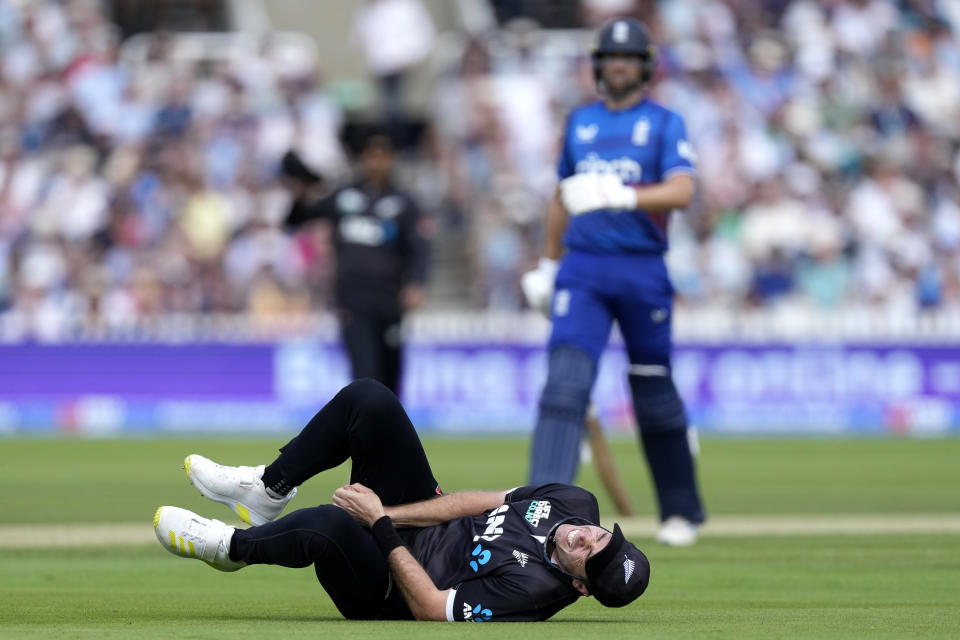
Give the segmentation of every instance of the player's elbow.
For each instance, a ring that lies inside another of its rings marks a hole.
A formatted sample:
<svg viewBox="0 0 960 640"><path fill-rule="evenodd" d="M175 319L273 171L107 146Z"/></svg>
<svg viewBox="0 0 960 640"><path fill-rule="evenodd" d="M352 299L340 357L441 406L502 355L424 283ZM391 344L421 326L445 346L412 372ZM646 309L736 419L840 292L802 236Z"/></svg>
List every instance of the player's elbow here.
<svg viewBox="0 0 960 640"><path fill-rule="evenodd" d="M446 597L441 598L430 598L428 602L417 603L413 603L410 609L415 620L422 621L446 621Z"/></svg>
<svg viewBox="0 0 960 640"><path fill-rule="evenodd" d="M692 202L695 191L695 182L692 176L686 175L679 175L672 178L668 181L670 191L672 208L679 209L686 208Z"/></svg>
<svg viewBox="0 0 960 640"><path fill-rule="evenodd" d="M420 621L432 621L443 622L447 621L445 613L438 614L437 612L425 609L420 609L420 610L412 612L415 620Z"/></svg>

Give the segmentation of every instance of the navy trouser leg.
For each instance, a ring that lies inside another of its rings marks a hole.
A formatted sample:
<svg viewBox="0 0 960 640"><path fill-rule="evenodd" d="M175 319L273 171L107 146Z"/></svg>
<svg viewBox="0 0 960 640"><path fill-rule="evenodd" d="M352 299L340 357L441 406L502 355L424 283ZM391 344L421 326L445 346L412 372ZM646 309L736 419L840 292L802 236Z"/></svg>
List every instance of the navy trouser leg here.
<svg viewBox="0 0 960 640"><path fill-rule="evenodd" d="M376 492L386 506L433 498L439 491L417 433L396 396L382 384L370 378L351 382L314 416L299 434L283 447L279 456L269 467L292 486L299 485L314 475L352 459L351 482L359 482ZM367 530L354 521L347 512L332 504L295 511L270 523L234 532L229 557L251 564L271 564L295 568L314 566L317 577L341 613L349 619L411 618L398 588L391 585L388 565Z"/></svg>
<svg viewBox="0 0 960 640"><path fill-rule="evenodd" d="M547 380L541 396L538 418L534 431L531 456L530 484L543 484L551 482L572 483L576 475L586 413L600 355L609 337L612 319L604 299L579 279L576 261L566 258L558 274L552 309L553 328L549 345Z"/></svg>
<svg viewBox="0 0 960 640"><path fill-rule="evenodd" d="M230 558L252 564L269 564L297 568L313 565L319 581L343 616L349 619L405 618L412 617L396 586L392 585L388 566L368 530L364 529L344 510L331 504L295 511L273 522L243 530L237 529L231 542Z"/></svg>
<svg viewBox="0 0 960 640"><path fill-rule="evenodd" d="M671 377L671 357L672 341L671 330L673 290L661 261L644 260L644 268L635 271L647 271L647 278L632 278L622 284L621 293L615 304L616 315L627 349L631 365L629 380L641 443L655 486L662 520L674 515L682 516L693 522L702 522L705 517L699 494L693 460L689 445L685 408Z"/></svg>
<svg viewBox="0 0 960 640"><path fill-rule="evenodd" d="M399 393L399 382L402 364L401 323L402 319L399 314L386 314L378 312L359 310L344 310L341 322L341 335L351 363L352 377L356 380L364 378L372 378L381 382L395 393Z"/></svg>
<svg viewBox="0 0 960 640"><path fill-rule="evenodd" d="M571 345L561 345L550 350L548 361L548 378L541 397L539 417L535 428L531 454L530 485L538 485L554 482L571 483L576 475L585 416L595 372L594 363L587 354L578 347Z"/></svg>
<svg viewBox="0 0 960 640"><path fill-rule="evenodd" d="M699 494L692 455L690 450L684 406L669 376L630 374L630 380L641 443L653 478L659 504L661 521L676 514L696 523L704 522L705 516Z"/></svg>
<svg viewBox="0 0 960 640"><path fill-rule="evenodd" d="M270 466L270 470L276 470L292 486L297 486L316 474L339 465L349 458L352 462L351 481L363 484L378 494L384 505L402 504L427 499L438 494L439 489L416 431L396 396L382 384L372 379L362 379L348 384L311 419L301 432L281 449L281 454Z"/></svg>

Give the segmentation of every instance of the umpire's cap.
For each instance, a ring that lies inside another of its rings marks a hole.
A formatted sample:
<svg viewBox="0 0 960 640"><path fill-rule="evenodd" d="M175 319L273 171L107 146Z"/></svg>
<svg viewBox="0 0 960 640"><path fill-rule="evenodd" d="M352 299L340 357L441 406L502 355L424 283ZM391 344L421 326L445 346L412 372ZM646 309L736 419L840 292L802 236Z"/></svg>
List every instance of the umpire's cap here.
<svg viewBox="0 0 960 640"><path fill-rule="evenodd" d="M604 55L618 54L623 55L634 55L640 57L643 63L641 81L646 82L652 78L656 67L656 50L643 23L633 18L617 18L607 23L600 29L596 46L592 52L595 78L600 81L600 61Z"/></svg>
<svg viewBox="0 0 960 640"><path fill-rule="evenodd" d="M647 557L636 547L625 539L619 525L615 524L610 541L601 551L588 559L585 567L588 586L591 595L606 607L622 607L639 597L645 590L649 582L650 566Z"/></svg>

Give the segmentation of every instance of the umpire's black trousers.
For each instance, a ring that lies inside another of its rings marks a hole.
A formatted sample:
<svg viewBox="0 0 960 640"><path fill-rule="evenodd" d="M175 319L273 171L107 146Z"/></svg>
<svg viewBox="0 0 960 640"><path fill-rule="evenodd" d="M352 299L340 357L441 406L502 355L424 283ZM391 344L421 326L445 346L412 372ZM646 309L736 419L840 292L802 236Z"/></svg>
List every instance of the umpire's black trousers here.
<svg viewBox="0 0 960 640"><path fill-rule="evenodd" d="M299 485L317 473L339 465L349 458L352 462L351 481L362 483L377 493L385 506L424 500L438 495L439 491L417 433L396 396L382 384L368 378L350 383L315 415L298 435L283 447L275 464L291 485ZM236 531L232 539L230 558L252 564L272 564L297 568L313 565L318 579L341 613L350 619L411 618L398 587L391 583L388 565L369 532L343 510L332 504L295 511L271 523Z"/></svg>
<svg viewBox="0 0 960 640"><path fill-rule="evenodd" d="M400 376L403 362L402 339L402 317L399 311L389 311L355 308L345 308L340 310L340 325L342 339L350 360L353 379L372 378L378 380L395 393L399 393Z"/></svg>

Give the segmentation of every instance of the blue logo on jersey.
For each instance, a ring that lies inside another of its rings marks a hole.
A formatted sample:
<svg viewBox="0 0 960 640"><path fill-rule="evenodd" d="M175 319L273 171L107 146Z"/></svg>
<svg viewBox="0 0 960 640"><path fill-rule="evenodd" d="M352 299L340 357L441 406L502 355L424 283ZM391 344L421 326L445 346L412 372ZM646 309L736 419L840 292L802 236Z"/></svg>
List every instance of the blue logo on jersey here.
<svg viewBox="0 0 960 640"><path fill-rule="evenodd" d="M483 608L482 604L477 605L471 609L468 604L464 603L464 619L474 622L482 622L489 621L492 617L492 613L490 609Z"/></svg>
<svg viewBox="0 0 960 640"><path fill-rule="evenodd" d="M473 571L478 572L480 566L488 563L492 556L490 551L482 548L479 543L470 554L477 559L471 560L469 564Z"/></svg>

